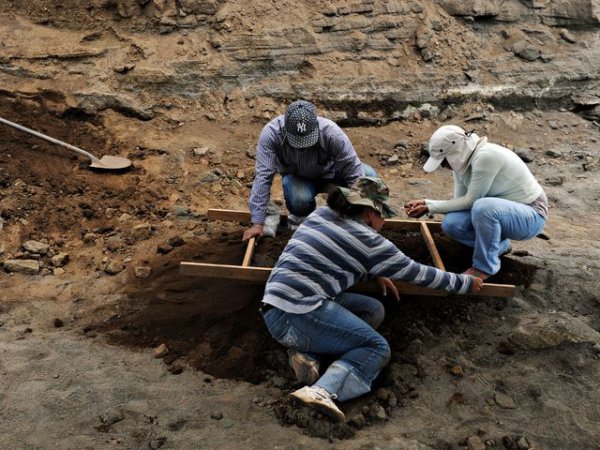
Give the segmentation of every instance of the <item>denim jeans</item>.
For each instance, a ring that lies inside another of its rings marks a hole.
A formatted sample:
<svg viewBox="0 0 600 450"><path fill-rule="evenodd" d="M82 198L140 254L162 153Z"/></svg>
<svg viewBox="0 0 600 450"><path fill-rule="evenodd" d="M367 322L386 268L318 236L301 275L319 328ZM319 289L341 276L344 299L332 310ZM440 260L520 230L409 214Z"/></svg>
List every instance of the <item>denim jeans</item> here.
<svg viewBox="0 0 600 450"><path fill-rule="evenodd" d="M496 274L500 268L500 255L507 251L510 245L510 239L517 240L525 240L533 238L543 230L546 220L530 206L512 201L498 198L483 198L476 201L471 210L458 211L447 213L442 223L442 228L445 233L457 241L474 248L473 261L473 267L489 274Z"/></svg>
<svg viewBox="0 0 600 450"><path fill-rule="evenodd" d="M269 309L264 315L265 322L272 336L285 347L304 353L332 356L336 359L315 384L327 390L333 397L343 401L356 397L370 391L372 382L390 359L390 347L386 340L373 329L380 325L384 317L384 309L382 304L374 298L354 293L342 293L332 301L326 300L319 308L304 314L296 314L288 313L276 308Z"/></svg>
<svg viewBox="0 0 600 450"><path fill-rule="evenodd" d="M333 179L313 179L305 178L290 174L282 176L282 186L287 209L292 215L303 217L308 216L316 207L315 197L319 192L324 192L324 188L327 183L341 184L339 180ZM365 176L377 176L376 171L370 166L361 162Z"/></svg>

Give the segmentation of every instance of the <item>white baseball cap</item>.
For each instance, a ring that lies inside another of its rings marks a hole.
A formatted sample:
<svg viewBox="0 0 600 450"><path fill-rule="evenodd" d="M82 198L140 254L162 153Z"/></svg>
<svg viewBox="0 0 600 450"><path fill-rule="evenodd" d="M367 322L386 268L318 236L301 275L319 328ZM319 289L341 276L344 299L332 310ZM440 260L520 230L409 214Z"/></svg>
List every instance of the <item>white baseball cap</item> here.
<svg viewBox="0 0 600 450"><path fill-rule="evenodd" d="M426 172L431 172L435 170L440 166L444 159L447 159L453 170L457 170L466 157L470 155L475 148L478 139L470 139L470 135L467 135L463 129L455 125L446 125L439 128L434 132L429 141L428 150L430 156L423 167Z"/></svg>

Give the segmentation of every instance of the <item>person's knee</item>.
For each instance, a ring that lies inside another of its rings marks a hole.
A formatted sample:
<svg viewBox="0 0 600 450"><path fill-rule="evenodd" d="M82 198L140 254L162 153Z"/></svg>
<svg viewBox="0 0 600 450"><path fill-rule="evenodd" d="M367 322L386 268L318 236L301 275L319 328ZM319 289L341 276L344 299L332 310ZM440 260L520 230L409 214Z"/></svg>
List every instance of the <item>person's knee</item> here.
<svg viewBox="0 0 600 450"><path fill-rule="evenodd" d="M378 358L378 367L382 368L387 365L391 358L391 349L389 343L381 335L377 335L377 338L372 342L372 347Z"/></svg>
<svg viewBox="0 0 600 450"><path fill-rule="evenodd" d="M291 198L286 198L286 206L289 212L294 215L303 217L308 215L315 209L316 205L315 199L312 197L295 196Z"/></svg>
<svg viewBox="0 0 600 450"><path fill-rule="evenodd" d="M475 201L473 205L471 211L471 215L473 219L477 218L486 217L492 215L495 210L493 204L493 199L487 198L482 198Z"/></svg>
<svg viewBox="0 0 600 450"><path fill-rule="evenodd" d="M383 321L385 317L385 309L382 303L378 302L373 306L368 322L375 330L379 327Z"/></svg>
<svg viewBox="0 0 600 450"><path fill-rule="evenodd" d="M455 219L457 219L453 214L449 213L444 218L441 225L443 232L448 235L452 237L460 236L463 231L459 221Z"/></svg>

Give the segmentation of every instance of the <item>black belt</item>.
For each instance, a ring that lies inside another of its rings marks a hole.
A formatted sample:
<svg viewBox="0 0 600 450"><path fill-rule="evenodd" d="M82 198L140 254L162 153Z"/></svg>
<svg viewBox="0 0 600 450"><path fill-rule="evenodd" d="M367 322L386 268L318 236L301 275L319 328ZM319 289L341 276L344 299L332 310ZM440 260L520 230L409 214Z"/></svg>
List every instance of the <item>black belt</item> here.
<svg viewBox="0 0 600 450"><path fill-rule="evenodd" d="M273 305L265 303L262 303L261 308L260 306L259 311L263 314L264 314L269 310L276 307L273 306Z"/></svg>

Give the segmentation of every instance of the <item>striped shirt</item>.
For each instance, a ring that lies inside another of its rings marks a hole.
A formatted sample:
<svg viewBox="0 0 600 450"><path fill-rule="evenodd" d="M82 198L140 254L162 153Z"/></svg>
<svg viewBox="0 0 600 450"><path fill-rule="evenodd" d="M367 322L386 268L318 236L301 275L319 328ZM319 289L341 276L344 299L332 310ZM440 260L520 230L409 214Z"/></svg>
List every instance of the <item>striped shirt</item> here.
<svg viewBox="0 0 600 450"><path fill-rule="evenodd" d="M339 126L329 119L318 117L320 133L319 145L304 149L294 149L285 143L284 134L284 116L281 115L268 123L263 129L259 138L256 153L256 160L255 177L249 203L252 223L263 224L269 202L272 182L275 174L291 174L310 179L334 179L348 186L358 177L364 175L362 165L348 137Z"/></svg>
<svg viewBox="0 0 600 450"><path fill-rule="evenodd" d="M395 245L362 221L342 217L328 207L321 207L311 213L293 235L272 271L266 285L263 301L289 313L303 314L318 308L324 300L332 300L357 282L368 277L382 276L413 283L421 286L465 294L471 289L471 277L442 271L436 268L418 263L406 256Z"/></svg>

